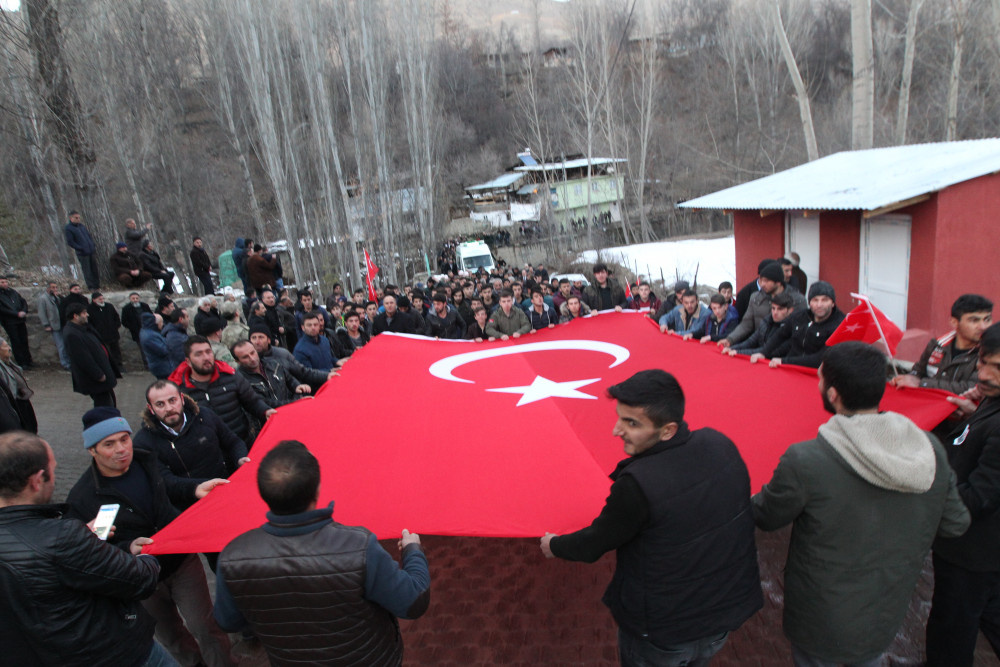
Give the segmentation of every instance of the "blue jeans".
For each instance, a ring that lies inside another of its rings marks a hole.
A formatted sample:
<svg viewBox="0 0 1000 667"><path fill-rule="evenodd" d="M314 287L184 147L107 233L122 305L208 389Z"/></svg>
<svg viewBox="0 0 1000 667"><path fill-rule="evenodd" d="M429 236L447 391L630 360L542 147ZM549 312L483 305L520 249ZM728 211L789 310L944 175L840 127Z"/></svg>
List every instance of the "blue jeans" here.
<svg viewBox="0 0 1000 667"><path fill-rule="evenodd" d="M67 353L65 349L65 346L61 330L57 331L53 330L51 333L58 353L60 365L66 370L70 370L70 361Z"/></svg>
<svg viewBox="0 0 1000 667"><path fill-rule="evenodd" d="M793 664L797 667L839 667L842 663L838 663L815 657L803 651L793 644L792 646L793 658ZM844 667L879 667L882 663L882 654L875 658L863 661L850 663L843 663Z"/></svg>
<svg viewBox="0 0 1000 667"><path fill-rule="evenodd" d="M179 667L179 665L162 646L154 640L152 649L145 663L143 663L143 667Z"/></svg>
<svg viewBox="0 0 1000 667"><path fill-rule="evenodd" d="M730 633L726 632L693 641L661 648L644 639L632 635L620 629L618 633L619 656L622 667L702 667L708 665L712 657L722 649Z"/></svg>

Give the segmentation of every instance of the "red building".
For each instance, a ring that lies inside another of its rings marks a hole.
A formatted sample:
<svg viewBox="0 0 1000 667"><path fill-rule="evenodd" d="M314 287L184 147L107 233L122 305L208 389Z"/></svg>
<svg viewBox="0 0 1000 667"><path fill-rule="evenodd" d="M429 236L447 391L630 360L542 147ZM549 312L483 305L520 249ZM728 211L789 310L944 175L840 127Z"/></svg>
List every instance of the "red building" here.
<svg viewBox="0 0 1000 667"><path fill-rule="evenodd" d="M1000 247L1000 209L1000 139L993 139L905 146L838 153L795 168L682 203L682 208L723 210L734 215L737 287L754 279L759 260L797 252L810 282L821 278L835 287L839 307L846 312L853 307L850 292L864 293L907 334L896 355L904 359L916 360L929 336L949 331L950 306L958 295L973 291L1000 303L1000 276L993 253Z"/></svg>

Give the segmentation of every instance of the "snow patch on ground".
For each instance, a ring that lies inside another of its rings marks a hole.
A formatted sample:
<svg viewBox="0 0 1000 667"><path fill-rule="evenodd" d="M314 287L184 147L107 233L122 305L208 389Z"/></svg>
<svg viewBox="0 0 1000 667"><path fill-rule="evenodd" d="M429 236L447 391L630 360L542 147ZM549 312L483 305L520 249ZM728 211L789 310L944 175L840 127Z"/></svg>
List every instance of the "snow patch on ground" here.
<svg viewBox="0 0 1000 667"><path fill-rule="evenodd" d="M667 285L671 285L678 279L693 281L697 272L697 283L715 288L723 281L729 281L738 289L735 279L735 245L733 236L718 238L655 242L610 248L600 251L601 260L615 262L627 266L634 272L656 282L661 281L661 271ZM597 262L598 251L585 251L578 256L577 261L590 263Z"/></svg>

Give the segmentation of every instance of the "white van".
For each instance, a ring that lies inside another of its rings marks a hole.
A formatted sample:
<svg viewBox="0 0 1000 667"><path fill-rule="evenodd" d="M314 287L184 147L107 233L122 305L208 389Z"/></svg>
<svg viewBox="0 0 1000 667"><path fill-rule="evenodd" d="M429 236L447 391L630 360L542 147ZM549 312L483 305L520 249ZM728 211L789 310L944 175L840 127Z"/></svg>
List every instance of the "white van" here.
<svg viewBox="0 0 1000 667"><path fill-rule="evenodd" d="M495 263L489 246L482 240L467 242L460 243L456 251L456 260L459 269L470 273L474 273L482 268L489 272L495 270Z"/></svg>

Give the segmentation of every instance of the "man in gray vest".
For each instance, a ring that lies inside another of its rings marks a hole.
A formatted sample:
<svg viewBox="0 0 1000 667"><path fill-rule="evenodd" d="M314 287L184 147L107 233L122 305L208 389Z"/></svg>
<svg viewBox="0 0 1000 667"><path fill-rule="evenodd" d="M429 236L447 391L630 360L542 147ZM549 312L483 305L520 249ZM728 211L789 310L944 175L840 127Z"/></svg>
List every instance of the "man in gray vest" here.
<svg viewBox="0 0 1000 667"><path fill-rule="evenodd" d="M263 459L257 473L258 490L269 508L267 523L234 539L221 553L218 566L215 617L221 627L230 631L249 630L261 640L272 665L332 664L401 665L403 644L396 617L411 619L422 616L429 604L430 574L418 535L403 530L399 545L402 551L402 568L379 544L374 534L362 527L346 526L332 520L333 503L319 509L320 473L319 463L302 442L287 440L276 445Z"/></svg>

